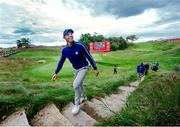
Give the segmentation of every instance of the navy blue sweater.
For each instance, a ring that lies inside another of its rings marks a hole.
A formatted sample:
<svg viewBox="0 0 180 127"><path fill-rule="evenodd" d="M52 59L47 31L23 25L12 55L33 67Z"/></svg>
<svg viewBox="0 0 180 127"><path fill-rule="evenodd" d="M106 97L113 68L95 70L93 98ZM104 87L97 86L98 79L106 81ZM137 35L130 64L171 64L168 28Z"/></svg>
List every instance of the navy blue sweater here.
<svg viewBox="0 0 180 127"><path fill-rule="evenodd" d="M72 47L65 46L62 51L62 54L58 64L57 68L55 72L57 74L61 69L65 60L67 59L65 58L68 58L70 62L71 62L74 69L79 69L83 67L88 66L88 61L85 59L87 58L95 71L97 68L95 63L90 53L86 47L81 43L77 42L74 42L72 46Z"/></svg>

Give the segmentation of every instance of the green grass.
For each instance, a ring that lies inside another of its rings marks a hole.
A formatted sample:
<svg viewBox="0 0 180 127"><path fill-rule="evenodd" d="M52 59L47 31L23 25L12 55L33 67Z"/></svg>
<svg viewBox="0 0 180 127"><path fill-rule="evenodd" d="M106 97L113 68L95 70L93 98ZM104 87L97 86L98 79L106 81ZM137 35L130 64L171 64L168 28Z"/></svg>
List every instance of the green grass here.
<svg viewBox="0 0 180 127"><path fill-rule="evenodd" d="M168 126L166 125L179 125L180 121L179 117L180 109L180 77L178 72L174 72L166 74L152 73L151 73L147 76L146 76L145 80L133 94L128 98L128 102L126 103L127 107L123 109L114 116L111 118L103 121L97 124L102 126L104 125L109 126L119 126L117 125L126 126L144 126L149 125L153 126L162 125Z"/></svg>
<svg viewBox="0 0 180 127"><path fill-rule="evenodd" d="M69 101L73 101L74 93L72 88L73 76L73 72L72 67L69 61L67 59L58 77L58 78L55 82L51 81L51 77L55 70L60 56L61 48L57 47L47 47L49 48L26 49L19 53L14 55L7 58L0 58L0 117L4 115L13 111L14 107L18 108L23 107L25 108L29 118L30 118L41 108L49 102L53 102L62 107L64 105ZM171 72L174 66L178 66L180 63L180 43L163 43L144 43L136 44L128 49L124 50L107 53L92 53L95 60L100 71L100 75L96 78L91 68L84 81L84 85L86 93L89 99L96 96L104 96L111 93L116 92L118 86L127 84L131 81L136 80L136 65L143 61L149 62L158 61L160 66L159 74L167 73ZM113 69L114 65L118 65L118 74L113 76Z"/></svg>

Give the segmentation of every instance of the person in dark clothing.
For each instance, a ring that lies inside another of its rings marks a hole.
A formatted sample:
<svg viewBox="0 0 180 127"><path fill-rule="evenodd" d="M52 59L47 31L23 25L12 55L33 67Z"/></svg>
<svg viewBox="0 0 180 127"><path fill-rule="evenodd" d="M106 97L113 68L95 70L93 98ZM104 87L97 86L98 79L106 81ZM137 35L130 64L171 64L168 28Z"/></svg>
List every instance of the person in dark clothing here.
<svg viewBox="0 0 180 127"><path fill-rule="evenodd" d="M151 70L157 72L157 71L159 68L159 63L152 63L151 68Z"/></svg>
<svg viewBox="0 0 180 127"><path fill-rule="evenodd" d="M137 66L137 68L138 80L141 81L141 79L144 75L145 68L143 63L141 63L141 64Z"/></svg>
<svg viewBox="0 0 180 127"><path fill-rule="evenodd" d="M144 63L145 72L144 73L146 76L148 74L149 66L149 64L148 63Z"/></svg>
<svg viewBox="0 0 180 127"><path fill-rule="evenodd" d="M66 40L67 44L62 50L61 56L56 69L52 77L52 80L55 81L59 72L60 72L66 59L68 58L68 59L72 65L73 66L74 74L73 88L75 93L74 104L75 104L71 112L74 115L80 112L80 105L83 101L87 100L87 96L85 94L83 86L83 81L89 70L89 61L93 68L95 75L98 76L99 74L96 64L89 51L81 42L78 42L74 41L74 39L73 35L74 31L71 29L65 29L63 33L63 38Z"/></svg>
<svg viewBox="0 0 180 127"><path fill-rule="evenodd" d="M114 74L117 74L117 66L115 64L114 69Z"/></svg>

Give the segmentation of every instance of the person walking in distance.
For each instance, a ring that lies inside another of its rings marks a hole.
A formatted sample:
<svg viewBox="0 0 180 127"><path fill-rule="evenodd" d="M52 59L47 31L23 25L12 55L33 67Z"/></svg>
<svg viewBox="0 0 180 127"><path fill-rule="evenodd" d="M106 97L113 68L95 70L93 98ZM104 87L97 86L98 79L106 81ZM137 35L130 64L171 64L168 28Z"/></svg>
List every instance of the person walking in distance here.
<svg viewBox="0 0 180 127"><path fill-rule="evenodd" d="M117 74L117 65L115 65L114 68L114 73L112 74Z"/></svg>
<svg viewBox="0 0 180 127"><path fill-rule="evenodd" d="M144 75L145 67L144 69L144 64L142 62L141 64L137 66L137 67L138 81L140 82L142 78Z"/></svg>
<svg viewBox="0 0 180 127"><path fill-rule="evenodd" d="M83 81L89 69L89 66L88 61L89 61L94 70L95 75L97 76L99 75L99 71L98 70L95 62L87 48L81 43L79 42L75 42L73 38L73 33L75 32L71 29L65 29L63 33L63 38L66 40L67 44L62 50L61 58L60 59L54 74L53 73L52 80L56 81L57 75L60 71L65 61L67 57L68 58L73 67L74 71L74 76L73 87L75 94L74 103L75 105L72 110L72 114L74 114L74 115L78 113L80 109L80 103L81 103L86 100L87 100L87 98L84 92L83 83Z"/></svg>

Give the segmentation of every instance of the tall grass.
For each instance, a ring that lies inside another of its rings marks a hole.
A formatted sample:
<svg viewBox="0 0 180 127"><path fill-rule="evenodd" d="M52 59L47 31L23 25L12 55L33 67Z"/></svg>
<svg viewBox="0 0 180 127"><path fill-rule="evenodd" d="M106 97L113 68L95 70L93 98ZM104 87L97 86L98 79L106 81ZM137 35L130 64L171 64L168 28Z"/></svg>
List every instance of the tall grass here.
<svg viewBox="0 0 180 127"><path fill-rule="evenodd" d="M150 125L154 126L165 125L165 126L170 125L179 125L180 123L180 92L180 77L178 72L173 72L171 73L166 74L161 74L159 75L155 73L152 73L145 78L145 80L140 86L129 98L127 103L127 107L125 108L113 117L110 119L103 121L97 125L115 126L119 125L126 126L143 126Z"/></svg>

